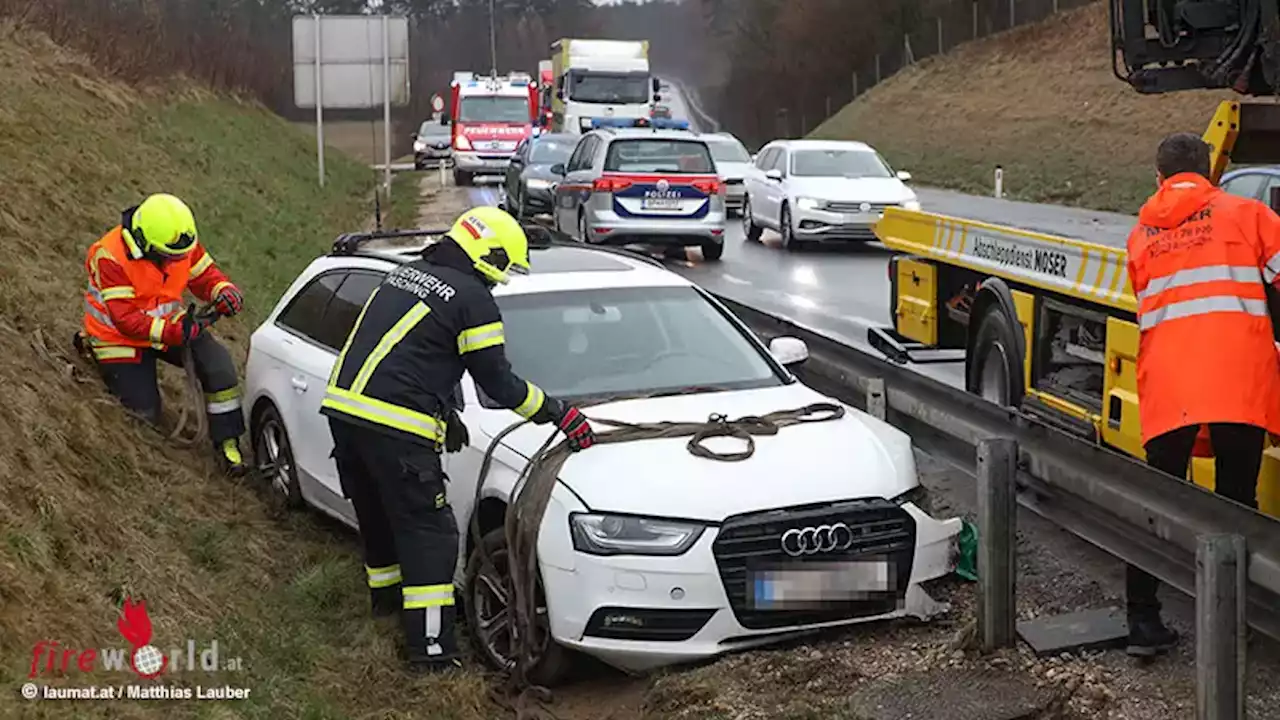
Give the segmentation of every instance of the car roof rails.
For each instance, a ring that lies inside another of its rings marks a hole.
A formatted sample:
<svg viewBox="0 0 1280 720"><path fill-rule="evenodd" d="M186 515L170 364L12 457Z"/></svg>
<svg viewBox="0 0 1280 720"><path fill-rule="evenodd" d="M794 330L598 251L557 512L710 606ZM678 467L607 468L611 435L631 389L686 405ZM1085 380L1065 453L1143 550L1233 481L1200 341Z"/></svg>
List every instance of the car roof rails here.
<svg viewBox="0 0 1280 720"><path fill-rule="evenodd" d="M333 256L347 256L370 255L362 250L363 246L370 241L386 239L401 239L419 237L425 238L444 235L448 230L442 229L396 229L378 231L345 233L339 236L335 241L329 254Z"/></svg>

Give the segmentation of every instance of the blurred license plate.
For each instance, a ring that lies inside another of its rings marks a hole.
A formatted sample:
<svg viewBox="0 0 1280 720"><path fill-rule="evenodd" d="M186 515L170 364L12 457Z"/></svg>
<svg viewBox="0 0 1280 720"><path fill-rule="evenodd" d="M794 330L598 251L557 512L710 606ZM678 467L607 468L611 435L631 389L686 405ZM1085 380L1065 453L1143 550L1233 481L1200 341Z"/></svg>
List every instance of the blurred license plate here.
<svg viewBox="0 0 1280 720"><path fill-rule="evenodd" d="M681 198L675 197L665 197L661 198L643 198L641 204L642 210L679 210L681 206Z"/></svg>
<svg viewBox="0 0 1280 720"><path fill-rule="evenodd" d="M783 610L799 608L812 608L858 600L889 591L894 587L890 574L890 564L883 560L862 560L827 563L805 563L800 567L760 570L754 573L752 579L752 600L756 610Z"/></svg>

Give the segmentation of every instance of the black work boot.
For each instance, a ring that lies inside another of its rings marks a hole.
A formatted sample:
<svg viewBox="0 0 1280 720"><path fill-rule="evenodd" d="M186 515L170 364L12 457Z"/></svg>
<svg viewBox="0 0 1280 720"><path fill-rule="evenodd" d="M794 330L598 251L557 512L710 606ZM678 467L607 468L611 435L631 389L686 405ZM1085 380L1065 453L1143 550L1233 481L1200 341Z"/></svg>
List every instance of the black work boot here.
<svg viewBox="0 0 1280 720"><path fill-rule="evenodd" d="M461 659L455 656L447 657L437 656L429 657L410 651L406 659L406 670L412 674L423 675L444 674L461 670L463 666Z"/></svg>
<svg viewBox="0 0 1280 720"><path fill-rule="evenodd" d="M1129 633L1126 651L1129 656L1149 658L1166 653L1178 644L1179 636L1177 632L1165 626L1158 614L1130 615L1128 619Z"/></svg>
<svg viewBox="0 0 1280 720"><path fill-rule="evenodd" d="M455 626L455 608L450 606L408 610L402 614L405 632L404 656L409 670L415 673L429 673L448 672L461 668L460 652L457 643ZM438 634L435 638L428 635L428 626L438 627ZM428 614L436 613L437 624L426 622Z"/></svg>
<svg viewBox="0 0 1280 720"><path fill-rule="evenodd" d="M389 587L371 588L370 592L372 613L375 618L392 617L400 612L402 605L402 599L401 586L397 584Z"/></svg>

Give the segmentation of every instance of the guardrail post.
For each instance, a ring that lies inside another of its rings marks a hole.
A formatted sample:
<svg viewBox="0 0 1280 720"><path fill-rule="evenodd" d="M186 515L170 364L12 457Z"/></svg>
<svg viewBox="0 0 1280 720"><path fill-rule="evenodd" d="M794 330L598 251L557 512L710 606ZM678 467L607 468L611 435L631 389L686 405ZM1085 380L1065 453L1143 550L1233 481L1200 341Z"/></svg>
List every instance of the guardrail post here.
<svg viewBox="0 0 1280 720"><path fill-rule="evenodd" d="M885 381L881 378L872 378L867 380L866 391L866 403L867 413L880 420L887 421L887 400L885 390Z"/></svg>
<svg viewBox="0 0 1280 720"><path fill-rule="evenodd" d="M994 198L1003 198L1003 185L1004 175L1002 166L996 165L994 173Z"/></svg>
<svg viewBox="0 0 1280 720"><path fill-rule="evenodd" d="M1017 441L1010 438L987 438L980 441L977 448L979 617L978 628L982 649L986 651L1012 646L1015 640L1016 604L1016 574L1015 537L1017 509L1015 483L1018 455Z"/></svg>
<svg viewBox="0 0 1280 720"><path fill-rule="evenodd" d="M1245 618L1248 559L1244 537L1236 534L1201 536L1198 540L1196 563L1196 610L1197 720L1245 720L1246 637L1247 627Z"/></svg>

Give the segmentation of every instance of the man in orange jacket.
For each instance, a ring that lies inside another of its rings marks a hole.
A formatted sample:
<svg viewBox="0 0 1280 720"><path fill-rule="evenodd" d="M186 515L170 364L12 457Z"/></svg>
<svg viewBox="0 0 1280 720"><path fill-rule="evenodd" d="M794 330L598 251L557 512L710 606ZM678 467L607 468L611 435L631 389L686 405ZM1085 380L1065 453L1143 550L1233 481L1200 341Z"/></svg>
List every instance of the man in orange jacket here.
<svg viewBox="0 0 1280 720"><path fill-rule="evenodd" d="M1256 486L1266 434L1280 432L1280 368L1265 291L1280 275L1280 218L1263 203L1224 192L1210 183L1210 147L1194 134L1180 133L1166 137L1157 150L1158 191L1144 204L1128 240L1128 272L1138 303L1137 320L1141 330L1137 371L1142 437L1149 465L1184 479L1200 428L1207 425L1215 459L1216 493L1256 509ZM1164 626L1156 594L1158 580L1132 565L1126 575L1130 655L1150 656L1167 650L1177 643L1177 634Z"/></svg>
<svg viewBox="0 0 1280 720"><path fill-rule="evenodd" d="M172 195L156 194L123 212L122 222L90 247L86 259L88 285L85 293L84 340L96 359L109 390L130 410L158 426L161 413L161 398L157 382L157 358L181 367L183 346L190 348L205 397L211 439L225 470L236 476L246 469L237 440L245 431L236 369L228 350L204 330L205 323L185 312L182 293L188 289L203 302L212 302L220 314L231 317L242 309L243 295L214 264L214 260L198 242L193 214L185 203Z"/></svg>

